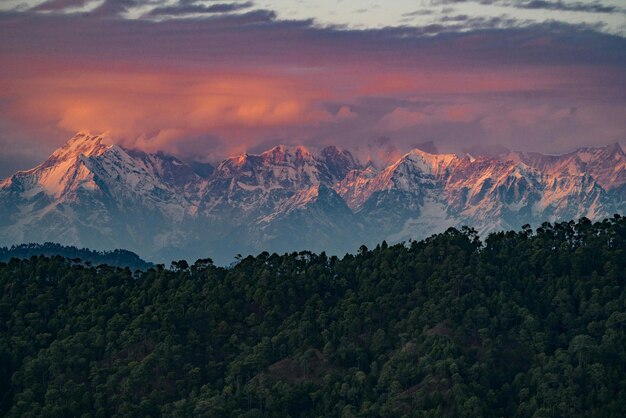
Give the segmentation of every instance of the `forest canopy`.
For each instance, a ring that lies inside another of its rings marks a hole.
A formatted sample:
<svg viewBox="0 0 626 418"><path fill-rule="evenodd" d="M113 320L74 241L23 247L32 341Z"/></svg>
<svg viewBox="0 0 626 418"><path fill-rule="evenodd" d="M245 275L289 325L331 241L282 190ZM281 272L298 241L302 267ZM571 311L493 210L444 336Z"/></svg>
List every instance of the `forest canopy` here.
<svg viewBox="0 0 626 418"><path fill-rule="evenodd" d="M118 249L111 251L97 251L84 248L79 248L72 246L66 246L56 243L47 242L43 244L32 243L16 245L9 247L0 247L0 262L7 262L13 258L24 259L30 259L33 255L37 256L41 255L49 257L58 256L71 260L76 263L88 266L93 265L105 264L116 267L128 267L133 270L146 270L155 265L141 259L138 255L127 250Z"/></svg>
<svg viewBox="0 0 626 418"><path fill-rule="evenodd" d="M389 246L385 242L373 249L361 247L357 254L340 258L307 252L248 256L230 268L216 267L210 259L174 262L169 270L159 265L142 272L107 266L87 266L56 257L39 256L0 264L0 415L11 417L145 417L149 416L300 417L336 416L341 417L622 417L626 415L626 218L617 215L596 224L586 219L492 234L482 242L472 228L452 229L419 242Z"/></svg>

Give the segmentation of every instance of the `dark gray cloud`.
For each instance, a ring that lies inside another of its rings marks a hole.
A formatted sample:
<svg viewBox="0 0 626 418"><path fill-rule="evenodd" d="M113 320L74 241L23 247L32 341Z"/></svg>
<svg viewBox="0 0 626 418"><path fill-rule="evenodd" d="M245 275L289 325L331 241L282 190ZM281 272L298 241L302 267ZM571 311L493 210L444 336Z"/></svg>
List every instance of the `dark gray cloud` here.
<svg viewBox="0 0 626 418"><path fill-rule="evenodd" d="M522 9L534 9L558 11L567 11L591 13L604 13L608 14L615 13L623 13L625 9L621 9L612 5L607 5L597 1L590 1L586 2L576 1L569 1L527 0L431 0L431 6L450 5L465 3L477 3L485 5L491 5L504 6Z"/></svg>
<svg viewBox="0 0 626 418"><path fill-rule="evenodd" d="M556 22L533 24L506 18L456 18L458 26L436 24L414 27L396 27L362 30L340 30L315 26L312 21L294 21L278 20L274 11L255 10L248 13L219 15L195 21L174 20L157 24L140 20L78 19L69 15L43 15L24 13L0 13L0 38L12 41L1 44L3 55L25 51L43 56L53 55L63 60L78 56L115 57L118 62L136 62L149 64L152 60L168 65L207 64L216 65L216 61L227 66L242 56L253 66L258 62L282 64L295 62L305 66L319 66L367 56L402 67L427 66L431 62L436 64L469 62L479 67L526 64L533 65L607 64L621 66L626 65L626 38L595 32L596 27L587 25L573 25ZM480 42L462 41L472 35L480 35ZM118 4L129 3L133 0L116 0ZM476 31L458 33L462 28ZM534 42L549 39L541 45Z"/></svg>
<svg viewBox="0 0 626 418"><path fill-rule="evenodd" d="M466 22L475 19L467 15L445 15L447 16L443 16L440 20L442 22ZM501 19L496 19L492 18L487 21L485 19L479 18L478 22L484 23L488 23L491 27L495 26L494 23L499 23Z"/></svg>
<svg viewBox="0 0 626 418"><path fill-rule="evenodd" d="M167 16L205 15L208 17L221 14L226 15L252 8L255 4L251 1L231 2L226 3L222 2L216 3L209 5L197 4L197 0L181 0L175 5L165 5L165 0L105 0L103 3L85 15L93 17L118 17L131 10L140 6L154 6L154 8L143 16L145 18L151 18ZM275 19L276 14L272 11L259 9L240 14L244 20L253 21L262 21Z"/></svg>
<svg viewBox="0 0 626 418"><path fill-rule="evenodd" d="M404 15L401 16L406 17L425 16L432 15L436 12L430 9L421 9L415 11L403 14Z"/></svg>
<svg viewBox="0 0 626 418"><path fill-rule="evenodd" d="M154 17L159 16L172 16L194 14L207 14L230 13L247 9L249 9L254 6L254 2L246 1L247 2L229 3L217 3L209 5L198 4L187 2L182 2L174 6L158 7L150 11L146 16Z"/></svg>
<svg viewBox="0 0 626 418"><path fill-rule="evenodd" d="M61 11L66 9L85 6L91 0L49 0L36 6L31 9L33 11Z"/></svg>
<svg viewBox="0 0 626 418"><path fill-rule="evenodd" d="M474 1L478 1L476 0L431 0L430 3L431 6L450 5L456 4L469 2Z"/></svg>
<svg viewBox="0 0 626 418"><path fill-rule="evenodd" d="M103 0L105 1L97 6L87 14L93 17L113 17L120 16L129 11L137 7L154 6L154 8L143 16L144 17L178 16L208 14L206 15L231 13L252 8L255 4L251 1L242 1L218 2L208 5L200 3L196 0L180 0L176 5L168 5L165 0ZM49 0L39 5L34 7L30 11L64 12L70 9L85 6L94 0Z"/></svg>
<svg viewBox="0 0 626 418"><path fill-rule="evenodd" d="M526 2L527 1L513 3L515 7L527 9L541 9L546 10L569 11L595 13L611 13L620 12L621 10L614 6L604 5L597 2L589 2L585 3L581 2L570 2L538 0L533 0Z"/></svg>
<svg viewBox="0 0 626 418"><path fill-rule="evenodd" d="M105 0L104 2L89 13L89 15L93 16L108 17L113 17L118 16L128 11L133 8L142 4L142 0ZM149 1L150 3L154 3L153 1ZM157 3L161 3L160 1Z"/></svg>
<svg viewBox="0 0 626 418"><path fill-rule="evenodd" d="M482 0L484 1L478 0L430 0L430 5L433 6L444 6L458 4L470 2L478 2L482 3L485 1L491 1L489 0Z"/></svg>

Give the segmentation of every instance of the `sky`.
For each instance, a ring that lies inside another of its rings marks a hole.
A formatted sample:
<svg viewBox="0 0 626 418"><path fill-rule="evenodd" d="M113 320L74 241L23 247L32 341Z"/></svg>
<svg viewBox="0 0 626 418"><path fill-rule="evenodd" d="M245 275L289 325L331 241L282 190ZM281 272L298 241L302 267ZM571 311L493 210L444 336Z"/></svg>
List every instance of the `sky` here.
<svg viewBox="0 0 626 418"><path fill-rule="evenodd" d="M508 149L560 154L584 146L600 146L617 142L626 145L626 6L622 0L578 1L518 0L209 0L1 0L0 5L0 178L36 165L80 129L107 135L110 141L151 152L162 150L188 160L215 162L240 152L260 152L278 144L309 146L313 151L330 144L348 148L364 162L369 158L382 164L417 146L440 152L492 154Z"/></svg>

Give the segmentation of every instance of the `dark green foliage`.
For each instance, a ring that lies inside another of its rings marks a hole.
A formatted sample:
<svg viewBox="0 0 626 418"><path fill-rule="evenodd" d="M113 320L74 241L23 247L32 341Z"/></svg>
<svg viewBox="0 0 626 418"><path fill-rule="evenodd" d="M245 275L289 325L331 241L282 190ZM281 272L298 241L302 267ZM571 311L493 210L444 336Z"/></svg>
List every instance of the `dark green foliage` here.
<svg viewBox="0 0 626 418"><path fill-rule="evenodd" d="M104 266L87 268L61 259L39 257L0 265L0 415L12 417L152 417L156 416L267 417L380 417L626 417L626 218L618 217L593 224L585 219L576 223L544 224L537 230L492 234L482 244L472 229L453 230L410 245L381 246L339 259L305 252L242 258L232 269L217 268L209 258L191 265L180 259L168 271L160 265L141 274Z"/></svg>
<svg viewBox="0 0 626 418"><path fill-rule="evenodd" d="M86 249L80 249L73 246L65 246L55 243L48 243L40 244L32 243L28 244L15 245L10 247L0 247L0 261L6 262L13 258L24 259L28 259L34 256L48 256L46 257L60 256L87 265L96 265L105 264L116 267L127 267L133 270L146 270L155 266L152 264L143 260L136 254L127 250L97 251Z"/></svg>

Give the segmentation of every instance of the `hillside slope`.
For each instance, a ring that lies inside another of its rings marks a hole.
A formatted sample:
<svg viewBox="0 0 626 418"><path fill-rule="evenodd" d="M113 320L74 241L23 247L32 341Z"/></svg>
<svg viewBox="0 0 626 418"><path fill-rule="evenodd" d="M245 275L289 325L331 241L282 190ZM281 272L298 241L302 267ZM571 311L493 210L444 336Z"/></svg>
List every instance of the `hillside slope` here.
<svg viewBox="0 0 626 418"><path fill-rule="evenodd" d="M9 417L40 416L241 416L478 417L623 417L626 406L626 218L617 217L593 224L588 219L489 235L483 244L471 229L452 229L408 246L383 244L340 259L307 252L246 257L230 269L216 267L209 259L174 263L172 271L157 267L137 276L127 270L76 266L59 258L37 258L0 265L0 414Z"/></svg>

